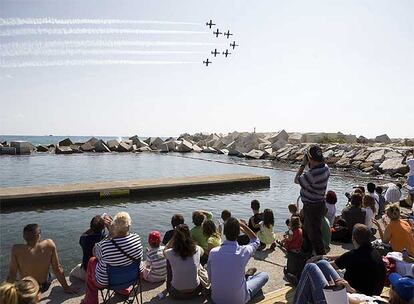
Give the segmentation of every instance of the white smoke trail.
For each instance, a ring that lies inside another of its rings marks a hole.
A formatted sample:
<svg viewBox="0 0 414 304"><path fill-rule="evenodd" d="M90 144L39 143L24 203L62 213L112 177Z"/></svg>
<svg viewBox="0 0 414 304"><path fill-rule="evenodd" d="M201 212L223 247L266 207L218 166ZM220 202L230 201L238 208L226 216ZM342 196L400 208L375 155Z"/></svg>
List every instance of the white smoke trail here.
<svg viewBox="0 0 414 304"><path fill-rule="evenodd" d="M0 29L0 36L5 37L11 36L34 35L99 35L122 34L138 34L142 35L161 34L210 34L206 31L197 31L175 30L162 30L142 29L120 28L8 28L6 29Z"/></svg>
<svg viewBox="0 0 414 304"><path fill-rule="evenodd" d="M0 26L10 26L33 25L84 25L88 24L93 25L99 25L130 24L130 25L137 24L156 24L160 25L164 24L169 25L200 25L200 23L187 22L167 21L145 20L133 20L111 19L68 19L46 18L0 18Z"/></svg>
<svg viewBox="0 0 414 304"><path fill-rule="evenodd" d="M19 61L7 62L3 60L0 60L0 68L15 68L38 67L66 66L77 66L100 65L165 65L188 64L200 64L200 62L192 61L155 61L133 60L96 60L88 59L86 60L62 60L32 61Z"/></svg>

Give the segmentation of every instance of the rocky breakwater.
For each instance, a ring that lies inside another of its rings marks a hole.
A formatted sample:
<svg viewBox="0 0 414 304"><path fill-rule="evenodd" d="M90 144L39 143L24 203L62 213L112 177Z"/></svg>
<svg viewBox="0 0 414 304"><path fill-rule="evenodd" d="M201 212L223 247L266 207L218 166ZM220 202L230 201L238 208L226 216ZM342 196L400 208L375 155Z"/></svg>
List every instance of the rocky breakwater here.
<svg viewBox="0 0 414 304"><path fill-rule="evenodd" d="M172 153L176 152L183 153L191 152L204 153L214 153L251 159L267 159L286 164L299 164L302 160L306 150L312 143L317 143L323 148L326 161L331 167L346 171L352 170L374 176L384 174L396 177L403 177L408 173L408 168L405 164L407 158L413 158L414 148L414 139L391 139L384 134L372 139L339 133L291 133L284 130L277 132L261 133L233 132L226 135L197 133L192 135L184 134L177 138L172 138L163 139L159 137L151 137L144 140L136 135L121 141L115 139L107 141L93 137L85 142L73 142L69 137L55 144L34 146L27 142L6 142L0 143L0 154L14 154L47 153L65 154L82 153L138 153L149 152Z"/></svg>

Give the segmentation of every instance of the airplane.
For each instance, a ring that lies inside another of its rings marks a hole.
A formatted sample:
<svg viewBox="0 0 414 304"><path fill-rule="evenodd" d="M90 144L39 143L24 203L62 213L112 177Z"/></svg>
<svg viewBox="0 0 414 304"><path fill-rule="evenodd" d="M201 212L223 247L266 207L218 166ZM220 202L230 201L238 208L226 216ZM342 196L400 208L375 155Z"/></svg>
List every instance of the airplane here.
<svg viewBox="0 0 414 304"><path fill-rule="evenodd" d="M234 50L236 46L240 46L234 43L236 42L234 40L233 43L230 44L230 45L233 49Z"/></svg>
<svg viewBox="0 0 414 304"><path fill-rule="evenodd" d="M219 29L216 29L215 33L213 30L213 34L216 35L217 39L219 35L223 33L219 32Z"/></svg>
<svg viewBox="0 0 414 304"><path fill-rule="evenodd" d="M215 51L211 51L211 54L215 55L214 56L214 57L218 56L216 55L220 53L216 50L218 49L213 50Z"/></svg>
<svg viewBox="0 0 414 304"><path fill-rule="evenodd" d="M209 26L210 30L211 29L213 25L217 25L211 22L213 21L211 20L205 24L208 26Z"/></svg>
<svg viewBox="0 0 414 304"><path fill-rule="evenodd" d="M207 66L213 62L209 61L208 57L206 61L203 61L203 65L204 64Z"/></svg>
<svg viewBox="0 0 414 304"><path fill-rule="evenodd" d="M228 29L227 33L223 33L225 34L223 35L227 37L228 40L230 36L234 34L231 34L229 30Z"/></svg>
<svg viewBox="0 0 414 304"><path fill-rule="evenodd" d="M226 51L221 54L225 55L226 59L227 57L227 56L231 54L231 53L228 52L228 49L226 49Z"/></svg>

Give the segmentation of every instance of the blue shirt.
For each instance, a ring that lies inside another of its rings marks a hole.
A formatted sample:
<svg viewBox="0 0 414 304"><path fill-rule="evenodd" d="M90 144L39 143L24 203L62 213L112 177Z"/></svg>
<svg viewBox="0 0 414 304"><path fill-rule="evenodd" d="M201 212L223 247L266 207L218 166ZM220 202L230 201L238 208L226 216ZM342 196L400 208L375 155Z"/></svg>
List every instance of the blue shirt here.
<svg viewBox="0 0 414 304"><path fill-rule="evenodd" d="M233 304L247 303L250 299L250 298L247 288L245 276L245 268L250 258L253 256L261 242L257 239L251 239L249 245L241 246L235 241L224 241L221 246L214 248L210 251L207 265L207 269L211 283L211 298L215 304Z"/></svg>

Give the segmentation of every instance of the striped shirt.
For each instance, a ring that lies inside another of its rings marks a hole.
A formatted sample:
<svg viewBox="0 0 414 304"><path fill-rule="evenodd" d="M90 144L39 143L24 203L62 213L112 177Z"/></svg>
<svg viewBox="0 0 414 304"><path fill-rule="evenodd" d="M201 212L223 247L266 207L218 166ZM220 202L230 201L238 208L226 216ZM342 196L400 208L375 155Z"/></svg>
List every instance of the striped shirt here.
<svg viewBox="0 0 414 304"><path fill-rule="evenodd" d="M147 253L146 267L149 268L149 272L146 274L146 278L145 279L151 282L159 282L165 280L167 275L166 263L166 259L164 256L163 251L165 247L164 246L160 246L157 248L150 248L150 249Z"/></svg>
<svg viewBox="0 0 414 304"><path fill-rule="evenodd" d="M95 245L95 254L98 261L95 274L97 283L103 286L107 286L108 284L107 265L116 266L125 266L131 264L133 261L118 250L112 242L109 239L105 239ZM121 248L133 258L142 260L142 256L143 254L142 249L141 240L138 234L131 233L126 236L118 238L114 238L114 240L118 245Z"/></svg>
<svg viewBox="0 0 414 304"><path fill-rule="evenodd" d="M324 164L320 164L312 168L308 171L303 174L299 177L299 183L301 187L300 193L302 202L305 203L319 203L325 201L325 194L330 174L330 171L328 166Z"/></svg>

